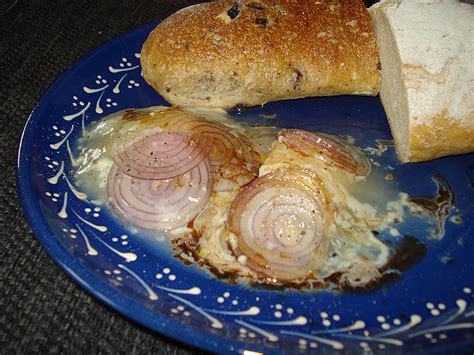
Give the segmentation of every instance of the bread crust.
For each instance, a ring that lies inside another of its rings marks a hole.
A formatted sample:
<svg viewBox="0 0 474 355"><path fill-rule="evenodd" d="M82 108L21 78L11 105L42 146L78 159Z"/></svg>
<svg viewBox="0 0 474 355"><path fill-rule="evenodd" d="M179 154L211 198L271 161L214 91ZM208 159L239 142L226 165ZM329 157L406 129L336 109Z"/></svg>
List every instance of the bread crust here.
<svg viewBox="0 0 474 355"><path fill-rule="evenodd" d="M238 3L230 0L222 0L214 2L198 4L181 10L161 22L152 32L144 44L141 56L142 71L145 80L159 92L171 104L186 106L231 107L260 105L270 101L311 96L326 96L346 94L377 95L380 85L379 61L373 25L362 0L245 0Z"/></svg>
<svg viewBox="0 0 474 355"><path fill-rule="evenodd" d="M412 162L418 162L451 155L468 153L474 151L474 126L468 127L460 125L457 121L451 117L445 111L432 118L430 123L417 125L411 128L408 154L407 161ZM474 116L470 118L474 120Z"/></svg>

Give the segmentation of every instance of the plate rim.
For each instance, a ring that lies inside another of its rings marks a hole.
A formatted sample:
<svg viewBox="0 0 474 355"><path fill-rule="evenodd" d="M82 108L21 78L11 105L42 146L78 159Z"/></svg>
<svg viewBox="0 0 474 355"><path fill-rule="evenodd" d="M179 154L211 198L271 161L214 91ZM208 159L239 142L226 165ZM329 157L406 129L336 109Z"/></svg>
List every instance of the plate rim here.
<svg viewBox="0 0 474 355"><path fill-rule="evenodd" d="M244 344L232 339L197 330L198 331L187 332L184 338L182 334L183 325L178 321L159 313L153 313L114 290L107 284L82 267L65 249L54 237L54 233L47 224L41 214L37 200L30 197L37 195L32 183L31 154L33 146L33 140L35 128L41 127L42 112L52 93L63 81L65 76L69 75L85 61L93 57L118 42L142 32L154 29L161 20L157 20L129 30L111 38L78 58L62 72L57 77L41 95L33 107L23 127L18 146L15 173L16 188L21 208L34 236L49 256L66 274L70 278L91 295L107 306L125 317L177 342L200 349L212 351L220 351L241 352L246 348ZM251 347L255 349L266 350L257 345Z"/></svg>

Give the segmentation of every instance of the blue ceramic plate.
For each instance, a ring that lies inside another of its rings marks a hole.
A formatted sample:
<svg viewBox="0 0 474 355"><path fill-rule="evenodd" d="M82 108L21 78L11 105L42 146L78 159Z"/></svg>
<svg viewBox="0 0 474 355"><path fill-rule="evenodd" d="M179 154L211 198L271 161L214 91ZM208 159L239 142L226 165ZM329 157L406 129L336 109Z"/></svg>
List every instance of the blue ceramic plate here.
<svg viewBox="0 0 474 355"><path fill-rule="evenodd" d="M72 143L86 124L121 109L157 105L166 103L140 77L139 54L143 42L155 24L151 24L115 39L91 53L69 69L52 85L30 116L22 137L18 163L18 183L21 202L34 232L47 251L73 279L95 296L118 311L152 329L190 344L213 351L230 352L247 350L281 353L316 351L423 351L472 350L474 333L474 189L474 155L447 158L416 165L399 165L392 147L380 155L370 155L374 163L393 167L392 173L400 189L414 195L434 196L437 190L432 175L442 174L455 193L456 208L449 209L443 239L430 239L426 232L429 227L418 221L404 225L402 233L416 237L426 245L428 251L423 259L396 279L364 293L299 292L258 289L217 280L194 266L186 266L172 256L166 243L150 243L124 229L105 209L86 200L72 180L71 173L76 158L71 150ZM276 102L257 109L233 112L237 120L269 123L261 117L276 114L272 124L351 135L360 147L376 147L375 139L391 139L390 133L379 98L363 97L335 97Z"/></svg>

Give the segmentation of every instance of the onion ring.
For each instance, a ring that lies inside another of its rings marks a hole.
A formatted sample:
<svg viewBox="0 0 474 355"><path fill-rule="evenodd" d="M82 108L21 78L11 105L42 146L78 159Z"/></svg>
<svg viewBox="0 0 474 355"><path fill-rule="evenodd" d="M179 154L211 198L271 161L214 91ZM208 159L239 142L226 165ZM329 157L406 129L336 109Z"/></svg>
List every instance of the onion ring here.
<svg viewBox="0 0 474 355"><path fill-rule="evenodd" d="M238 248L237 252L247 256L248 266L269 277L281 280L291 280L307 276L314 268L325 260L327 247L325 232L327 202L325 194L316 175L306 170L280 170L257 178L245 187L237 196L231 206L228 221L229 231L238 237Z"/></svg>
<svg viewBox="0 0 474 355"><path fill-rule="evenodd" d="M126 222L143 229L154 230L170 230L189 224L204 208L209 200L211 192L212 178L210 174L210 165L207 157L191 170L181 175L168 179L156 180L136 178L128 175L121 171L118 165L114 164L109 174L107 184L108 202L113 212Z"/></svg>
<svg viewBox="0 0 474 355"><path fill-rule="evenodd" d="M182 132L171 133L158 131L160 132L148 132L141 136L131 141L120 140L113 146L113 160L124 173L132 177L147 179L168 179L186 173L201 163L208 153L212 143L212 138L204 136L196 136L190 133Z"/></svg>
<svg viewBox="0 0 474 355"><path fill-rule="evenodd" d="M225 125L210 121L199 116L188 114L190 115L184 115L178 120L171 121L164 129L170 132L192 132L199 135L209 136L213 139L213 143L209 153L211 165L214 169L214 167L223 165L231 161L233 157L242 158L243 149L242 148L243 143L241 138L227 127Z"/></svg>
<svg viewBox="0 0 474 355"><path fill-rule="evenodd" d="M279 135L279 140L284 142L288 146L296 150L305 155L317 158L331 166L341 169L358 176L369 176L371 168L369 162L362 151L340 138L320 133L316 133L295 129L289 129L287 130L282 130Z"/></svg>
<svg viewBox="0 0 474 355"><path fill-rule="evenodd" d="M212 138L212 145L209 152L209 158L216 183L215 190L220 192L223 191L231 191L246 184L255 178L258 174L258 169L261 163L258 154L248 139L237 132L233 132L229 127L221 123L211 121L203 117L188 113L184 114L178 118L170 120L163 126L163 130L170 132L191 132L196 135L209 137Z"/></svg>

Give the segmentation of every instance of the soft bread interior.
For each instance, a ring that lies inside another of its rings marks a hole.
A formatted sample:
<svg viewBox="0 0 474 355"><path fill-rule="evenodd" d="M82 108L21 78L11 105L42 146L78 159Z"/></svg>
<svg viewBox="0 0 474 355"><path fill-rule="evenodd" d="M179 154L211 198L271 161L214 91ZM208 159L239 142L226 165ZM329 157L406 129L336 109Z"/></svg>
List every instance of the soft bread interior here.
<svg viewBox="0 0 474 355"><path fill-rule="evenodd" d="M395 31L391 27L384 10L383 5L371 7L370 12L374 21L382 69L382 78L380 95L390 126L395 143L397 152L401 161L404 162L409 162L409 112L407 92L403 79L402 64L397 43L394 36Z"/></svg>

